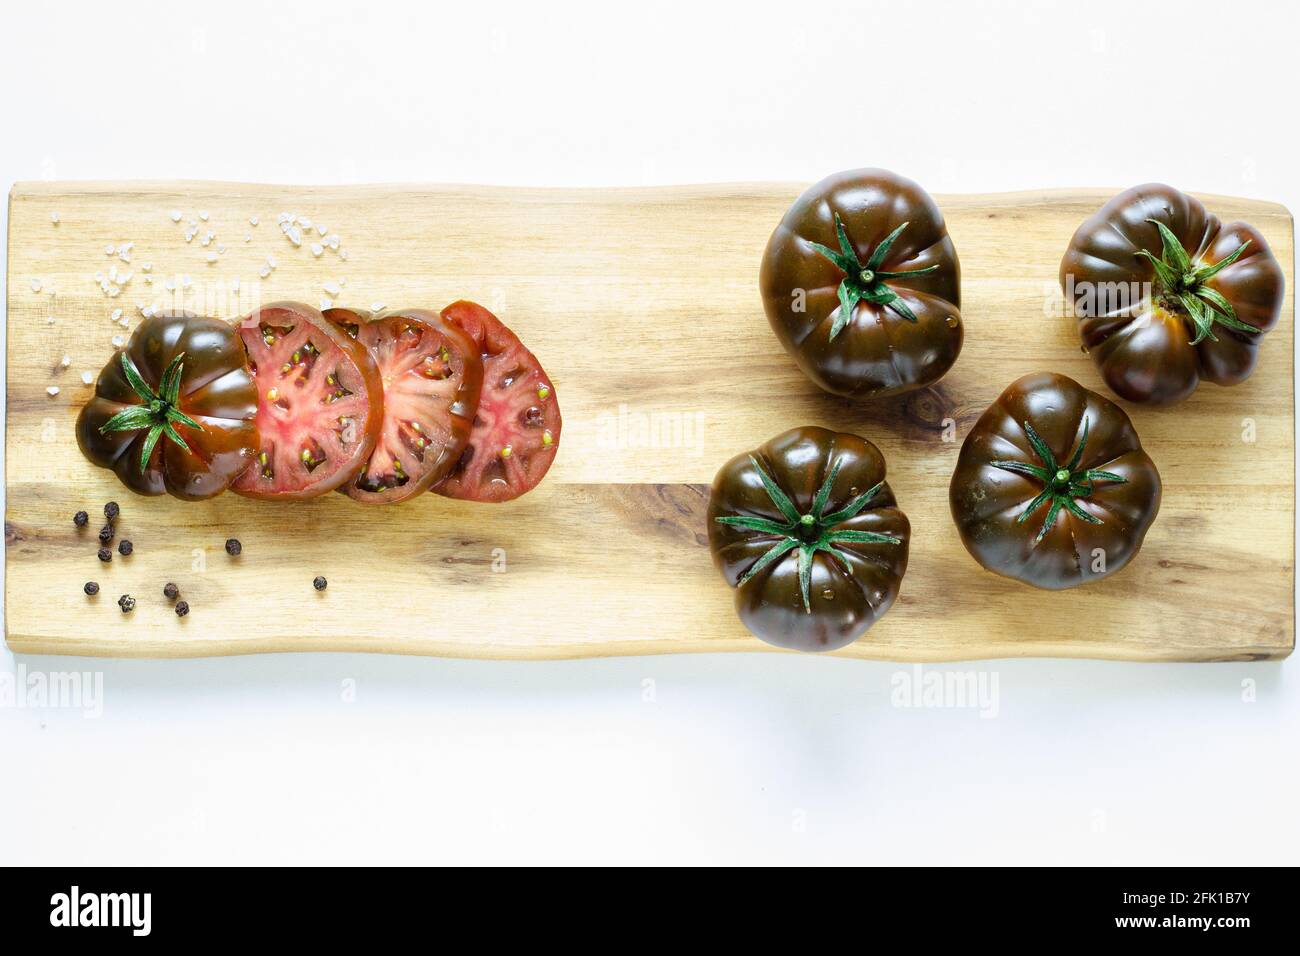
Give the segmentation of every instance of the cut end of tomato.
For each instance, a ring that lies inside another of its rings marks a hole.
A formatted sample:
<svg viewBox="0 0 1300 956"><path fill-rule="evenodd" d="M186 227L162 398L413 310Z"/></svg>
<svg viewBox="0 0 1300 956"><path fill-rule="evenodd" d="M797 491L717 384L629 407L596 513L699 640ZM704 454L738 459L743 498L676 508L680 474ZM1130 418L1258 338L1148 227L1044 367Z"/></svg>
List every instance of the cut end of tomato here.
<svg viewBox="0 0 1300 956"><path fill-rule="evenodd" d="M497 503L514 499L535 487L549 470L558 449L562 422L554 385L536 358L500 320L486 309L472 302L459 301L442 310L442 318L459 327L473 340L483 364L482 391L469 440L450 474L432 490L449 498Z"/></svg>

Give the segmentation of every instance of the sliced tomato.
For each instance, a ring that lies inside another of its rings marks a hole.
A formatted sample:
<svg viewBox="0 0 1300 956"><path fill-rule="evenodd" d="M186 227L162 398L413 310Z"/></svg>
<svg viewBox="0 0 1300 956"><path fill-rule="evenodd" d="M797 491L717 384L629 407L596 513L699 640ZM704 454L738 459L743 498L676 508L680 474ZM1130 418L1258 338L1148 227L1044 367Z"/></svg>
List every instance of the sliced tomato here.
<svg viewBox="0 0 1300 956"><path fill-rule="evenodd" d="M466 333L434 312L415 309L372 314L364 310L338 308L324 311L324 316L367 347L379 368L384 392L384 418L374 451L357 476L339 488L353 499L370 503L394 503L415 496L446 475L458 461L469 440L482 382L483 366L476 344Z"/></svg>
<svg viewBox="0 0 1300 956"><path fill-rule="evenodd" d="M553 385L536 358L501 321L481 305L461 300L443 310L442 317L463 329L477 344L484 367L482 393L469 442L451 473L431 490L448 497L473 501L498 502L514 499L535 487L550 468L558 449L562 421Z"/></svg>
<svg viewBox="0 0 1300 956"><path fill-rule="evenodd" d="M262 441L256 461L231 486L236 493L256 498L293 499L312 497L335 489L356 475L374 450L383 415L383 390L377 366L366 347L350 337L311 306L290 302L280 302L261 307L241 322L239 328L258 390L257 425Z"/></svg>

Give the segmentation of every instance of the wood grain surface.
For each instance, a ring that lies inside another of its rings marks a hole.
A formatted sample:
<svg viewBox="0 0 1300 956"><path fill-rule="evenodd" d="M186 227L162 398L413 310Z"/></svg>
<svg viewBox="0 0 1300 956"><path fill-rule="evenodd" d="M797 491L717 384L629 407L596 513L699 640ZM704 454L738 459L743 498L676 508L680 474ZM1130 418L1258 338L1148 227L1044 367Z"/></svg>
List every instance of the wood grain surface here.
<svg viewBox="0 0 1300 956"><path fill-rule="evenodd" d="M402 185L315 188L217 183L47 183L19 183L9 194L5 638L15 652L171 657L286 651L369 651L491 658L554 658L651 653L768 650L740 626L707 551L704 515L708 483L724 460L795 424L816 424L863 434L886 453L891 483L914 528L910 567L892 612L840 656L911 661L1040 656L1176 661L1267 659L1285 656L1294 646L1293 228L1288 210L1270 203L1203 195L1212 213L1253 222L1266 236L1287 274L1286 308L1251 380L1231 390L1204 384L1189 402L1159 411L1125 405L1164 480L1163 508L1138 558L1117 576L1066 592L1040 592L983 571L963 549L949 515L947 488L961 440L981 412L1013 378L1052 369L1105 391L1063 310L1055 275L1074 228L1117 189L938 196L963 265L964 352L938 387L873 404L827 397L802 377L771 334L757 292L757 265L767 237L801 185L752 184L616 190L554 190ZM115 307L135 326L141 306L184 307L228 318L278 298L320 303L325 283L345 280L338 304L440 307L461 296L483 302L514 328L551 373L565 421L560 453L544 485L511 505L472 505L427 496L390 508L360 506L339 495L283 507L226 495L202 504L136 497L78 454L72 423L91 390L79 380L111 356ZM109 499L122 503L121 534L134 541L135 555L102 566L95 556L101 506ZM339 237L339 250L292 246L275 222L280 212L309 217ZM114 267L133 276L112 300L94 278ZM179 620L160 591L173 580L194 610ZM92 513L91 528L78 533L70 518L81 507ZM140 602L128 616L115 603L126 591ZM244 542L239 559L221 548L231 535ZM93 601L81 593L91 578L103 588ZM330 581L321 594L310 583L319 573ZM115 251L130 241L129 265Z"/></svg>

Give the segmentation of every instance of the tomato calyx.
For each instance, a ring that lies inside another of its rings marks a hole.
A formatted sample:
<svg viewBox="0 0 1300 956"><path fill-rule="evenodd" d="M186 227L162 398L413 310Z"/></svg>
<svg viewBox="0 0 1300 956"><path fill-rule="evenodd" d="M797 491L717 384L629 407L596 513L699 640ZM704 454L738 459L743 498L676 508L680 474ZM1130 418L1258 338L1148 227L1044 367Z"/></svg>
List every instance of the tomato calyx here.
<svg viewBox="0 0 1300 956"><path fill-rule="evenodd" d="M894 535L836 527L860 513L882 488L883 481L855 497L844 507L830 514L824 514L832 488L841 466L841 461L836 461L814 499L810 512L801 513L790 498L765 471L755 456L751 454L750 460L774 506L786 520L784 522L753 516L732 515L716 517L718 523L773 536L780 539L737 580L737 587L742 586L760 571L797 548L800 589L805 612L811 613L810 587L813 557L818 550L828 553L838 562L845 574L852 576L853 570L847 556L836 546L842 543L874 543L901 544L901 539Z"/></svg>
<svg viewBox="0 0 1300 956"><path fill-rule="evenodd" d="M996 460L989 462L993 467L1034 478L1044 484L1043 489L1026 507L1017 519L1017 524L1022 524L1045 503L1052 502L1035 540L1040 543L1053 525L1062 507L1074 516L1091 524L1102 524L1103 521L1080 507L1076 499L1090 497L1097 481L1125 483L1128 479L1114 473L1096 469L1078 469L1089 435L1089 419L1084 417L1083 434L1068 463L1058 464L1051 450L1028 421L1023 422L1023 427L1034 451L1043 464L1039 466L1020 461Z"/></svg>
<svg viewBox="0 0 1300 956"><path fill-rule="evenodd" d="M918 321L916 315L888 285L885 280L926 275L938 269L938 264L910 271L885 271L880 268L893 244L910 223L902 223L880 242L871 253L865 264L860 261L853 245L849 240L839 213L834 213L834 219L840 250L836 251L816 242L810 243L814 249L845 273L838 289L840 305L833 319L828 339L834 340L851 319L860 300L884 306L913 324Z"/></svg>
<svg viewBox="0 0 1300 956"><path fill-rule="evenodd" d="M1199 266L1194 263L1181 243L1166 225L1154 219L1148 219L1158 230L1163 244L1160 258L1144 248L1134 254L1146 258L1153 266L1157 283L1167 306L1182 307L1196 330L1190 344L1196 345L1206 338L1213 342L1219 341L1211 329L1215 321L1234 330L1257 334L1260 330L1237 319L1234 307L1220 292L1206 285L1207 281L1238 259L1250 243L1249 239L1217 263Z"/></svg>
<svg viewBox="0 0 1300 956"><path fill-rule="evenodd" d="M175 428L177 424L203 432L202 426L179 409L179 392L183 369L184 352L176 355L168 365L163 375L158 392L152 391L126 352L121 352L120 360L126 380L144 403L123 409L114 415L99 428L101 434L149 429L142 446L138 466L142 475L155 447L164 435L188 453L192 453L189 446Z"/></svg>

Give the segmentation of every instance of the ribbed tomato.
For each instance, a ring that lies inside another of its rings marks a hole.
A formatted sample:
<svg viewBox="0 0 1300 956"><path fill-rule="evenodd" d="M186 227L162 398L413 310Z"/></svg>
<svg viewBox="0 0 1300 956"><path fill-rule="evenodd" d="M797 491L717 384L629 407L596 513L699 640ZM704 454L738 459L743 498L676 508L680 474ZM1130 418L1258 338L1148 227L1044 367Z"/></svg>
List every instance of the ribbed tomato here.
<svg viewBox="0 0 1300 956"><path fill-rule="evenodd" d="M231 487L237 493L255 498L292 499L312 497L336 489L358 473L373 452L383 417L383 390L377 366L366 347L342 331L313 307L293 302L276 302L256 310L240 323L239 328L258 390L257 426L262 440L257 459Z"/></svg>
<svg viewBox="0 0 1300 956"><path fill-rule="evenodd" d="M431 490L448 497L497 503L515 498L534 488L552 465L559 443L562 422L554 387L537 359L499 319L481 305L461 300L443 309L442 317L462 328L477 344L483 364L483 387L469 442L452 472Z"/></svg>
<svg viewBox="0 0 1300 956"><path fill-rule="evenodd" d="M378 366L384 389L384 417L377 444L367 463L355 477L339 488L355 500L371 503L393 503L412 498L445 476L458 461L469 440L482 383L483 367L476 343L463 331L434 312L416 309L374 313L363 310L338 308L325 311L324 316L367 347Z"/></svg>

